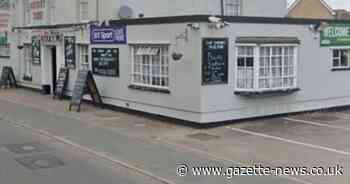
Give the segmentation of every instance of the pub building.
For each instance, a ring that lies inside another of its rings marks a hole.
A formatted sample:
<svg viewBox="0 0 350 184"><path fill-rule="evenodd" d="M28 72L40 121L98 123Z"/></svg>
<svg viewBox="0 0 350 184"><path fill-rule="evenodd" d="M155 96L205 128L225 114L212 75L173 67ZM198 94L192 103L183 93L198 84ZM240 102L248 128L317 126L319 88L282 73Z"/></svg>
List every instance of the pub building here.
<svg viewBox="0 0 350 184"><path fill-rule="evenodd" d="M66 9L71 0L60 0L54 5L47 3L43 10L43 19L37 24L33 23L27 24L22 16L16 16L19 20L15 21L13 28L11 60L19 85L44 91L46 94L53 93L59 69L66 66L69 70L68 82L65 92L66 97L72 95L78 71L84 68L91 70L104 104L147 113L203 124L313 110L350 105L350 86L348 82L350 75L350 22L338 20L294 19L284 17L287 11L285 0L272 0L268 2L250 0L244 1L226 0L218 2L202 0L181 0L174 2L177 6L156 1L158 9L141 0L139 6L134 4L124 4L119 1L105 1L97 6L96 1L82 0L72 4L72 8ZM22 12L32 14L20 0L13 10L18 14ZM119 12L116 16L115 9L107 6L120 7ZM186 3L191 5L192 9L187 7ZM81 16L88 16L83 21ZM22 1L30 2L35 0Z"/></svg>

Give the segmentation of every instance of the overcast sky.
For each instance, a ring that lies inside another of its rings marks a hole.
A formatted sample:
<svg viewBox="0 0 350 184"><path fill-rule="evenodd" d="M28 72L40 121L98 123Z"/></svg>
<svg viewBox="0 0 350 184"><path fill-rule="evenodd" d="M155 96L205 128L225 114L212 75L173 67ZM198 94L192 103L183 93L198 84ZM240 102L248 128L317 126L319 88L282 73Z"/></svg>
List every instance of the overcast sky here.
<svg viewBox="0 0 350 184"><path fill-rule="evenodd" d="M337 9L346 9L350 10L350 0L325 0L332 8ZM289 2L293 2L295 0L288 0Z"/></svg>

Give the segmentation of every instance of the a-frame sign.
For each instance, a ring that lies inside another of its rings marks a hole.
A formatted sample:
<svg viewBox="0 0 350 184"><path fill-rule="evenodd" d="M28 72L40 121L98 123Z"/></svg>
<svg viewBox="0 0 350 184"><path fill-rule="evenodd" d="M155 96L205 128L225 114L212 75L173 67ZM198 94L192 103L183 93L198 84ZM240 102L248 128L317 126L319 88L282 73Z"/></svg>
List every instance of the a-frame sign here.
<svg viewBox="0 0 350 184"><path fill-rule="evenodd" d="M2 72L0 80L0 88L6 88L13 87L17 88L18 86L17 87L17 82L12 67L4 66L2 70Z"/></svg>
<svg viewBox="0 0 350 184"><path fill-rule="evenodd" d="M64 96L64 92L65 92L68 81L69 73L69 69L65 67L64 67L60 69L57 82L56 85L56 91L54 93L54 98L56 98L56 97L61 100L62 100Z"/></svg>
<svg viewBox="0 0 350 184"><path fill-rule="evenodd" d="M73 106L74 106L78 107L77 112L80 112L82 100L84 95L88 94L91 96L92 102L96 105L102 106L103 102L99 92L97 88L96 84L91 71L83 70L79 70L78 74L73 92L70 104L69 109L71 112Z"/></svg>

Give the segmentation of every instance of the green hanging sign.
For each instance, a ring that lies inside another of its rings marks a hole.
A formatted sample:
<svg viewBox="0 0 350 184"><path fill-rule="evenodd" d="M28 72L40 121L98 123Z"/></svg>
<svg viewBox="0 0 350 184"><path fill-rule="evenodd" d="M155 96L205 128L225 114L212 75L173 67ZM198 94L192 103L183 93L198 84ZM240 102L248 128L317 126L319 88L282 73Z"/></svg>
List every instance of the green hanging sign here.
<svg viewBox="0 0 350 184"><path fill-rule="evenodd" d="M341 46L350 46L350 21L349 24L329 24L329 26L328 26L320 32L320 43L321 47Z"/></svg>

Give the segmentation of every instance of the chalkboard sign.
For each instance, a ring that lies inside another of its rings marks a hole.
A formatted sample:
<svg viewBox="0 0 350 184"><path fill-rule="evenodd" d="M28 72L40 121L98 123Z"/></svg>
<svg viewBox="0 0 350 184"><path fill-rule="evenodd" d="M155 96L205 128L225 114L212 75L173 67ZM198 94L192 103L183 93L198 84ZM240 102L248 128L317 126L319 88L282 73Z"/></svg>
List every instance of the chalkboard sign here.
<svg viewBox="0 0 350 184"><path fill-rule="evenodd" d="M113 77L118 77L119 75L119 49L115 48L93 48L92 51L92 63L93 73L97 75Z"/></svg>
<svg viewBox="0 0 350 184"><path fill-rule="evenodd" d="M58 78L56 84L56 90L54 94L54 98L57 97L60 99L63 99L65 89L68 81L69 73L69 69L67 68L61 68L59 72Z"/></svg>
<svg viewBox="0 0 350 184"><path fill-rule="evenodd" d="M0 87L6 87L4 88L11 87L17 87L17 81L16 81L14 73L12 67L10 67L4 66L2 70L2 72L0 80Z"/></svg>
<svg viewBox="0 0 350 184"><path fill-rule="evenodd" d="M206 85L227 84L228 82L228 39L226 38L204 38L202 44L202 85Z"/></svg>
<svg viewBox="0 0 350 184"><path fill-rule="evenodd" d="M39 38L37 37L33 37L32 40L32 63L38 65L42 64L41 63L41 42Z"/></svg>
<svg viewBox="0 0 350 184"><path fill-rule="evenodd" d="M66 67L71 68L75 68L76 66L76 50L75 48L76 40L74 36L66 36L68 37L64 37L64 41L65 55L65 61Z"/></svg>
<svg viewBox="0 0 350 184"><path fill-rule="evenodd" d="M71 101L69 108L70 111L74 105L78 107L78 113L80 110L80 108L83 97L85 94L89 94L91 97L95 105L102 105L103 103L92 74L91 71L84 70L80 70L77 77Z"/></svg>

